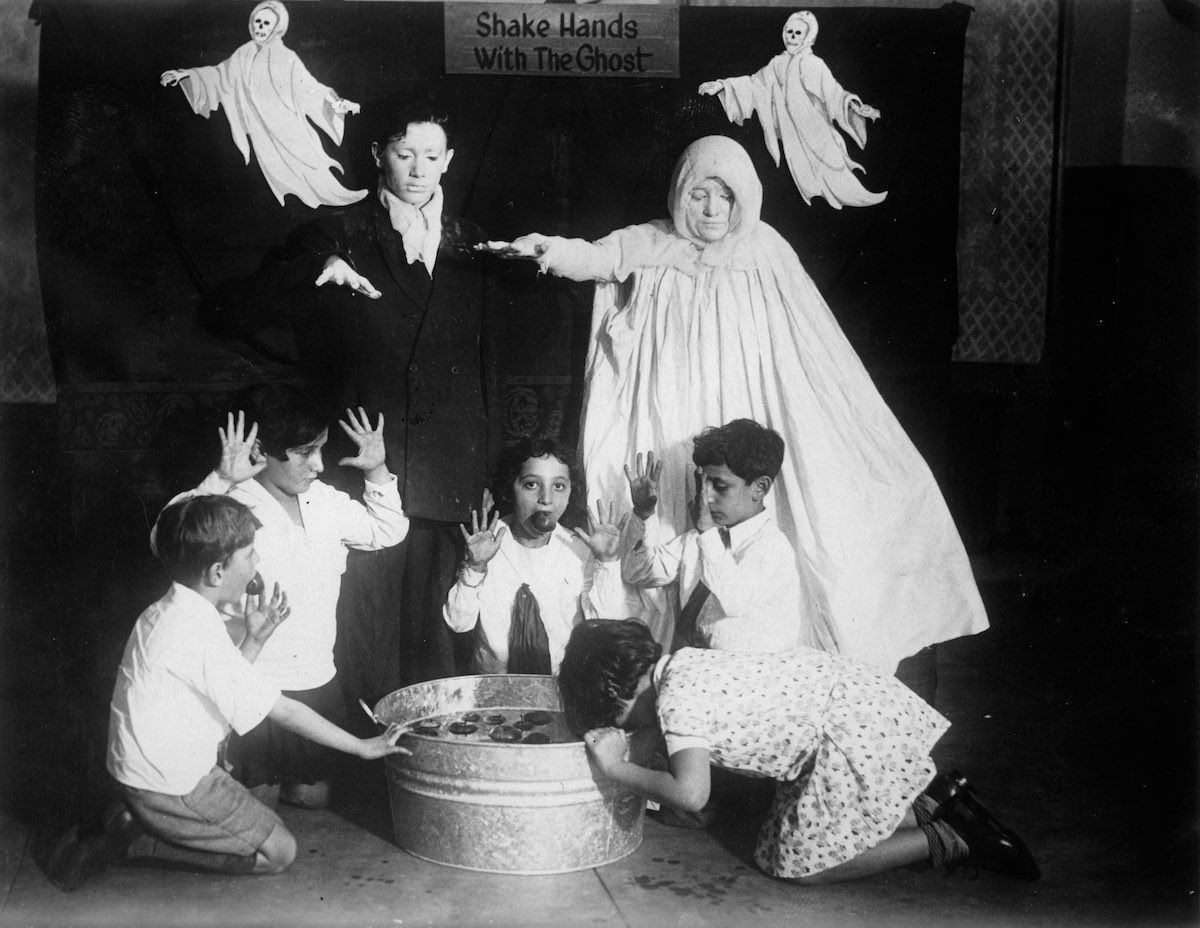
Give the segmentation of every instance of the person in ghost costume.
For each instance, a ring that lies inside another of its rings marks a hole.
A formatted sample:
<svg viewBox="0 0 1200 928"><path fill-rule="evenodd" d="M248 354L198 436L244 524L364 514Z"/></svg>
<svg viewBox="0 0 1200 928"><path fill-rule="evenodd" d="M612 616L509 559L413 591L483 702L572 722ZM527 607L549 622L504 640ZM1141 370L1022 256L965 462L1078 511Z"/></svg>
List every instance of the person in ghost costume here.
<svg viewBox="0 0 1200 928"><path fill-rule="evenodd" d="M580 281L596 281L592 338L587 365L581 444L591 499L629 501L624 467L640 453L652 450L662 458L656 515L666 536L688 529L687 501L692 498L692 437L709 425L747 417L781 433L788 448L783 467L765 502L796 551L802 591L801 643L848 656L889 672L904 658L931 644L984 630L988 624L965 550L932 473L885 403L794 250L760 215L763 189L747 152L733 139L710 135L689 145L676 166L668 197L671 218L623 228L595 242L527 234L510 243L488 243L488 249L505 257L537 259L542 271ZM648 600L643 617L661 644L671 640L675 602Z"/></svg>
<svg viewBox="0 0 1200 928"><path fill-rule="evenodd" d="M832 208L872 206L884 200L887 192L875 193L866 189L854 173L864 168L849 157L846 144L835 124L851 136L860 148L865 148L867 121L879 118L881 113L841 87L823 60L811 51L819 28L813 13L804 10L790 15L783 29L784 51L753 75L718 79L700 84L698 93L718 96L729 119L739 125L755 111L762 125L765 142L777 166L780 160L780 140L793 180L807 205L813 197L822 196Z"/></svg>
<svg viewBox="0 0 1200 928"><path fill-rule="evenodd" d="M195 113L206 117L223 106L232 136L247 165L251 146L263 174L280 205L290 193L310 207L350 205L362 199L368 191L346 189L329 170L342 171L341 165L326 153L313 123L339 145L343 137L345 113L359 113L360 107L314 79L297 55L281 42L290 24L286 8L277 0L264 0L254 7L249 20L250 40L219 65L164 71L160 80L161 86L179 86Z"/></svg>

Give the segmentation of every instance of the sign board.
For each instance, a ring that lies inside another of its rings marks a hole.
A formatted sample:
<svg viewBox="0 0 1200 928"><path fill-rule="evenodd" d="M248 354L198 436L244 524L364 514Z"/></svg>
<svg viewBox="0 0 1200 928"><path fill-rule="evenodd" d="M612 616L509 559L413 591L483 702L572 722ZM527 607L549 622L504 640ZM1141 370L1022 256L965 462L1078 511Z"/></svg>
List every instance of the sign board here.
<svg viewBox="0 0 1200 928"><path fill-rule="evenodd" d="M493 74L511 76L678 78L679 19L677 5L643 5L585 6L551 4L447 2L444 7L445 27L445 65L447 74Z"/></svg>

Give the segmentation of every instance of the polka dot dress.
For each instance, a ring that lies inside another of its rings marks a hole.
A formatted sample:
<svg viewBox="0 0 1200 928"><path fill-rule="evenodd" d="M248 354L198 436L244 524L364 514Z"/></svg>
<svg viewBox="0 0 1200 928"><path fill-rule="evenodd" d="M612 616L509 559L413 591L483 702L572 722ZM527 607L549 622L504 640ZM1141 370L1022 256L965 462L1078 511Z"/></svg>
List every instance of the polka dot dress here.
<svg viewBox="0 0 1200 928"><path fill-rule="evenodd" d="M658 680L657 711L663 735L699 737L708 743L713 765L765 775L778 780L773 806L759 833L754 859L763 870L783 879L809 876L851 859L891 835L936 771L928 752L950 723L898 681L851 660L815 650L802 649L768 654L709 650L683 649L668 659Z"/></svg>

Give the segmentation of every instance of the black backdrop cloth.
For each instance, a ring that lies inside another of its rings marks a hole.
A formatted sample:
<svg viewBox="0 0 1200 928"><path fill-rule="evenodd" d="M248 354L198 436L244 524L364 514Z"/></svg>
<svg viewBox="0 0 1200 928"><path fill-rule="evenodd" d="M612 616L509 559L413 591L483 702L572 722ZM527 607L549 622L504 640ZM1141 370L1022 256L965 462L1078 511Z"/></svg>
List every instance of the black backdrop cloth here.
<svg viewBox="0 0 1200 928"><path fill-rule="evenodd" d="M362 114L347 116L344 144L324 146L345 168L344 187L374 189L377 174L368 147L375 116L406 96L431 93L456 116L455 157L445 181L446 212L472 220L489 239L507 239L531 230L588 238L665 215L669 174L685 145L702 135L727 134L748 149L764 185L763 217L794 247L872 374L895 367L946 368L957 329L956 231L963 44L969 8L955 3L938 8L834 7L817 10L821 30L815 48L842 84L883 113L870 127L867 150L850 152L866 169L865 186L890 193L874 208L833 210L820 198L805 206L784 165L772 163L756 117L739 127L728 122L716 100L695 93L702 81L755 72L779 51L787 8L681 7L679 79L445 76L441 3L344 2L293 5L286 42L318 80L362 105ZM296 228L330 211L305 207L291 196L280 206L255 163L243 164L222 110L205 119L194 114L179 90L158 85L166 69L218 64L244 42L251 3L157 2L115 5L104 0L40 0L31 12L42 24L36 189L39 270L66 448L118 460L107 469L113 482L139 485L139 507L153 509L212 466L221 396L251 381L298 378L299 345L285 325L237 333L213 328L208 310L229 282L249 277ZM502 270L504 299L493 347L505 393L489 411L510 435L530 430L529 397L555 405L535 426L573 440L590 311L590 287L536 276L532 266L513 263ZM188 427L169 423L189 409L211 418ZM436 549L449 558L450 523L440 522ZM109 530L136 536L144 526L116 519ZM189 462L179 465L180 447L193 449ZM425 676L420 667L407 667L405 678Z"/></svg>

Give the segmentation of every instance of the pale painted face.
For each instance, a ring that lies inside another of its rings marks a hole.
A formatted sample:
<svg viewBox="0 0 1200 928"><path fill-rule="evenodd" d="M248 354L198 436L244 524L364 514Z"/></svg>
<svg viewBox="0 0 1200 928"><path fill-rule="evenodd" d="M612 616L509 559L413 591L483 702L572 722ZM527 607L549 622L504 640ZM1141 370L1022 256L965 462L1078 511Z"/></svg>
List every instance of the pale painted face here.
<svg viewBox="0 0 1200 928"><path fill-rule="evenodd" d="M808 34L808 26L802 18L795 16L789 18L785 24L782 34L785 48L789 53L794 54L802 49Z"/></svg>
<svg viewBox="0 0 1200 928"><path fill-rule="evenodd" d="M543 457L531 457L525 461L512 487L513 501L513 511L511 521L515 537L540 538L553 530L567 507L571 492L571 482L568 465L551 455Z"/></svg>
<svg viewBox="0 0 1200 928"><path fill-rule="evenodd" d="M432 197L455 153L447 147L447 137L442 127L433 123L413 123L408 126L403 136L388 143L382 151L377 144L372 146L372 152L384 183L388 190L402 201L418 207L425 205Z"/></svg>
<svg viewBox="0 0 1200 928"><path fill-rule="evenodd" d="M691 189L687 196L685 207L687 228L697 238L708 243L717 242L729 232L734 195L726 184L714 177L704 180Z"/></svg>
<svg viewBox="0 0 1200 928"><path fill-rule="evenodd" d="M297 496L307 491L323 470L323 461L322 450L328 439L328 430L324 429L314 440L303 446L288 449L284 460L266 454L267 465L257 478L270 490L274 489L287 496Z"/></svg>
<svg viewBox="0 0 1200 928"><path fill-rule="evenodd" d="M263 8L255 13L251 21L251 35L254 42L259 45L264 44L270 38L278 23L278 15L269 8Z"/></svg>

